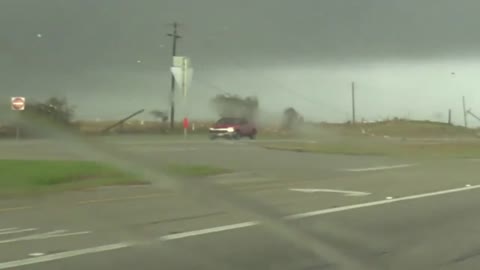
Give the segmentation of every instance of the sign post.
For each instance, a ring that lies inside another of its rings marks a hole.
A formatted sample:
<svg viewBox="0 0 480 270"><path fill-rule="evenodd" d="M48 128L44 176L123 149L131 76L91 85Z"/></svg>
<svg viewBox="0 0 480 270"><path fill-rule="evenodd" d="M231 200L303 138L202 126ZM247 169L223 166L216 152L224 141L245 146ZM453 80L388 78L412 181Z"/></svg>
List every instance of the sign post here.
<svg viewBox="0 0 480 270"><path fill-rule="evenodd" d="M25 110L25 97L12 97L11 100L11 109L14 111L21 111ZM20 136L20 128L18 124L17 123L16 130L16 140L19 140Z"/></svg>
<svg viewBox="0 0 480 270"><path fill-rule="evenodd" d="M174 56L173 61L173 66L170 68L176 83L182 89L183 97L183 107L185 115L183 123L184 129L184 137L187 138L187 132L189 124L188 119L187 93L191 83L193 73L193 69L190 66L190 58L183 56Z"/></svg>
<svg viewBox="0 0 480 270"><path fill-rule="evenodd" d="M186 116L183 120L184 136L185 139L187 136L188 129L189 125L189 121L187 117Z"/></svg>

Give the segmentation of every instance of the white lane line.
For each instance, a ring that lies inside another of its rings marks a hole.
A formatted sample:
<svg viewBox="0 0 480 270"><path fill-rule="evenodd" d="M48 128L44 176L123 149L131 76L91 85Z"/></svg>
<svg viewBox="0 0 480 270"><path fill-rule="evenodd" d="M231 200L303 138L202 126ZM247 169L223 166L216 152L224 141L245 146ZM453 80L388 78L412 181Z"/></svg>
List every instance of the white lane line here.
<svg viewBox="0 0 480 270"><path fill-rule="evenodd" d="M55 231L39 234L30 235L28 236L9 239L3 240L0 241L0 244L3 244L17 242L22 241L37 240L41 240L45 239L62 237L73 236L87 234L91 233L92 232L88 231L68 233L67 234L65 230L59 230Z"/></svg>
<svg viewBox="0 0 480 270"><path fill-rule="evenodd" d="M293 188L288 190L293 191L308 193L326 192L329 193L340 193L345 195L346 196L366 196L371 194L371 193L356 191L343 190L329 189L325 189L305 188L299 188L301 189L295 188Z"/></svg>
<svg viewBox="0 0 480 270"><path fill-rule="evenodd" d="M181 152L192 151L196 151L199 149L197 148L179 148L161 149L156 149L152 147L148 147L150 148L141 149L133 148L135 151L144 152Z"/></svg>
<svg viewBox="0 0 480 270"><path fill-rule="evenodd" d="M0 232L0 235L14 234L18 233L34 231L38 229L36 228L30 228L26 229L20 229L8 230Z"/></svg>
<svg viewBox="0 0 480 270"><path fill-rule="evenodd" d="M29 256L36 257L45 255L45 253L35 252L37 253L30 253Z"/></svg>
<svg viewBox="0 0 480 270"><path fill-rule="evenodd" d="M348 169L344 169L344 171L353 172L364 172L373 171L388 170L392 169L405 168L415 166L415 164L399 164L401 165L385 166L374 167L362 168Z"/></svg>
<svg viewBox="0 0 480 270"><path fill-rule="evenodd" d="M252 172L248 172L244 171L246 172L232 172L226 173L210 176L207 178L212 179L228 177L238 177L253 176L256 174Z"/></svg>
<svg viewBox="0 0 480 270"><path fill-rule="evenodd" d="M248 221L250 222L246 222L234 224L215 227L204 229L173 234L160 237L159 240L163 241L167 241L202 235L215 233L232 230L244 228L254 226L260 224L259 222L255 221Z"/></svg>
<svg viewBox="0 0 480 270"><path fill-rule="evenodd" d="M24 259L13 261L0 263L0 269L8 269L23 266L46 262L58 260L83 255L103 252L116 250L126 248L132 245L128 243L118 243L114 244L89 248L52 254L39 257Z"/></svg>
<svg viewBox="0 0 480 270"><path fill-rule="evenodd" d="M286 219L300 219L327 214L346 211L356 209L369 207L382 205L392 203L404 201L413 200L430 197L443 195L453 193L466 191L480 188L480 185L474 185L474 186L452 189L434 192L420 194L402 197L396 198L389 197L384 200L370 202L333 208L329 208L310 212L302 213L291 215L286 217Z"/></svg>
<svg viewBox="0 0 480 270"><path fill-rule="evenodd" d="M0 232L9 231L16 230L19 228L15 227L11 227L13 228L6 228L0 229Z"/></svg>

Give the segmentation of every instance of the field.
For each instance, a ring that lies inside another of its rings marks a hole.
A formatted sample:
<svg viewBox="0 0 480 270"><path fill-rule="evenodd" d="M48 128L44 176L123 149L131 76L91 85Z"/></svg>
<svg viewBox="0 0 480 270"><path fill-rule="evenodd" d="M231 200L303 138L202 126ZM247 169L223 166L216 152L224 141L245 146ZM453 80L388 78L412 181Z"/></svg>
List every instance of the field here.
<svg viewBox="0 0 480 270"><path fill-rule="evenodd" d="M359 123L354 125L348 124L316 124L315 126L332 132L336 132L341 135L348 136L364 135L374 137L387 137L410 138L467 138L478 137L479 131L478 129L471 129L439 122L423 121L395 120L387 121L368 123Z"/></svg>
<svg viewBox="0 0 480 270"><path fill-rule="evenodd" d="M307 123L301 128L293 132L287 132L281 131L278 124L258 125L259 137L268 138L275 138L279 137L292 138L311 138L313 139L331 136L340 137L364 137L366 136L375 137L418 138L471 138L478 137L480 130L451 125L439 122L423 121L415 121L396 119L369 123L357 123L353 125L348 123ZM170 135L177 136L183 134L183 128L182 123L176 123L173 131L169 127L169 122L163 123L159 121L150 121L130 120L116 127L109 131L109 134L147 134ZM117 121L77 121L72 124L81 134L88 135L101 135L103 130L113 125ZM206 135L213 121L201 121L191 120L191 124L188 131L189 135ZM10 126L0 126L0 137L15 137L15 128Z"/></svg>
<svg viewBox="0 0 480 270"><path fill-rule="evenodd" d="M335 140L321 140L309 142L292 142L279 144L277 143L262 143L261 146L267 149L277 150L329 154L358 155L384 156L397 157L420 158L480 158L480 140L457 140L453 141L437 140L433 139L429 140L403 140L372 138L345 138Z"/></svg>
<svg viewBox="0 0 480 270"><path fill-rule="evenodd" d="M385 121L369 123L345 124L323 123L306 123L303 128L294 132L281 132L278 125L263 125L259 126L260 135L273 136L317 137L331 134L341 136L360 136L365 135L369 136L423 138L428 138L432 137L437 138L476 137L479 131L475 129L468 129L463 127L450 125L445 123L425 121L391 120L393 121ZM119 134L146 134L150 133L179 134L183 134L183 128L181 123L177 123L173 132L169 130L168 123L163 123L151 121L144 121L132 120L119 127L116 128L111 132ZM76 122L77 127L84 133L91 134L98 134L107 127L113 124L113 122ZM189 129L189 133L194 134L205 134L213 122L203 121L192 121Z"/></svg>

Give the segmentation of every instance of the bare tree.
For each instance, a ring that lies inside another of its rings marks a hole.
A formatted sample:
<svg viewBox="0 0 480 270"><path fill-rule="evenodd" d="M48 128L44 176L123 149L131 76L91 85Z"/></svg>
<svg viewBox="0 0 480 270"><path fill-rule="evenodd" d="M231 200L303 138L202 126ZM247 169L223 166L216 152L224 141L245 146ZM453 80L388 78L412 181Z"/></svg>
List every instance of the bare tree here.
<svg viewBox="0 0 480 270"><path fill-rule="evenodd" d="M304 121L303 117L292 107L288 107L290 108L285 109L283 114L282 125L282 129L287 130L292 130L296 129L299 125L303 123Z"/></svg>

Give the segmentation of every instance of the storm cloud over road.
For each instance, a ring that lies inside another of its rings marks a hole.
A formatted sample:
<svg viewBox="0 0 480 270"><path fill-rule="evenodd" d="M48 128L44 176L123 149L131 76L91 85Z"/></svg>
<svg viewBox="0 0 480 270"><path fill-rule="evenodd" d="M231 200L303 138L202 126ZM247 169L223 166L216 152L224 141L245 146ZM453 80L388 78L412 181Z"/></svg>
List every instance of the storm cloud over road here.
<svg viewBox="0 0 480 270"><path fill-rule="evenodd" d="M218 93L227 92L244 96L258 96L266 110L279 111L288 106L294 106L312 120L346 121L349 114L349 84L356 80L359 91L359 116L370 119L396 116L435 120L450 108L454 109L454 120L461 121L461 95L468 96L471 107L480 106L475 95L480 40L475 30L480 20L476 13L480 5L477 1L388 1L374 0L352 1L287 1L283 0L239 1L206 0L202 1L153 1L149 0L131 1L106 0L102 1L5 0L0 3L0 66L2 84L1 99L14 95L26 95L32 98L44 98L54 95L65 96L78 107L77 116L81 118L116 118L139 108L160 109L168 107L169 95L171 40L166 35L171 29L170 23L177 20L180 24L179 53L192 57L195 70L191 99L191 112L200 118L215 117L207 102Z"/></svg>

